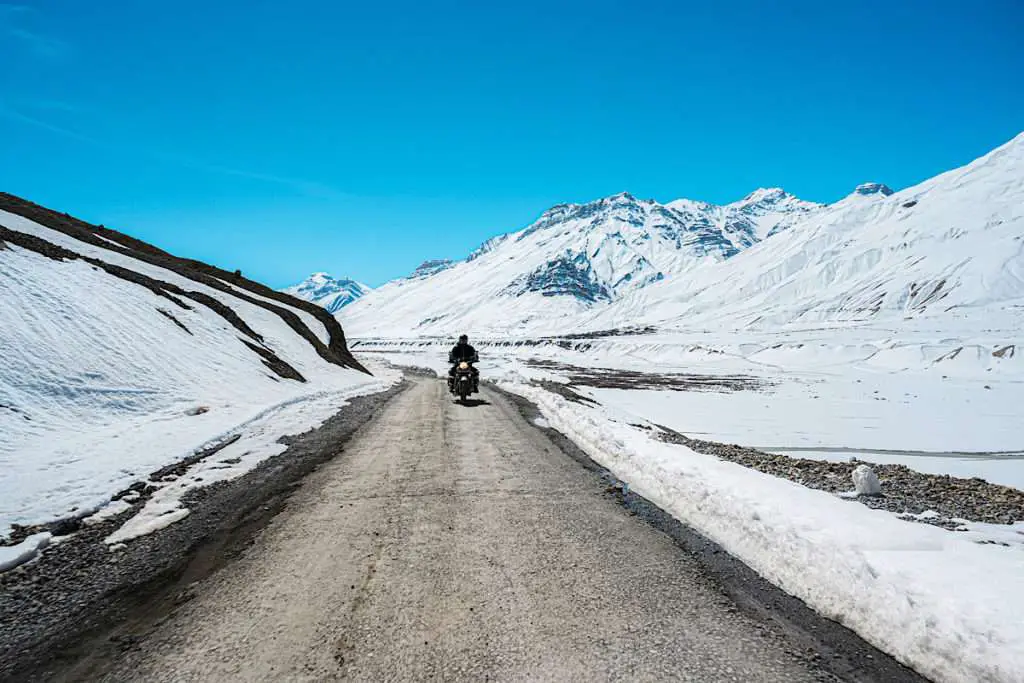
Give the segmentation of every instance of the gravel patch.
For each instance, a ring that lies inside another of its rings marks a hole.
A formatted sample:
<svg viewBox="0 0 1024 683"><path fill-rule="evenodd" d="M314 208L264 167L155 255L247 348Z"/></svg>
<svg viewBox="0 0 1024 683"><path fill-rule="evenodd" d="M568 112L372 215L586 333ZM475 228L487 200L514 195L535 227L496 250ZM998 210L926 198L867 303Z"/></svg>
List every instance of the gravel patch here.
<svg viewBox="0 0 1024 683"><path fill-rule="evenodd" d="M546 360L531 359L525 362L530 366L566 374L569 387L583 386L597 388L643 390L704 391L762 391L772 386L768 380L747 375L721 375L682 373L654 373L615 369L583 367Z"/></svg>

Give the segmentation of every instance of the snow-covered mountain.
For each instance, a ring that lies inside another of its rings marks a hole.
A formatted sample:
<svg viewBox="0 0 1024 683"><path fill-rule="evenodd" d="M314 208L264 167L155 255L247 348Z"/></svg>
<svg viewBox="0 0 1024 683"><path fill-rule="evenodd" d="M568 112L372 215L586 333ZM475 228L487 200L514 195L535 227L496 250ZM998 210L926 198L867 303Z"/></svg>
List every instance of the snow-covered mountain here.
<svg viewBox="0 0 1024 683"><path fill-rule="evenodd" d="M258 448L250 442L238 459L209 469L197 481L213 482L284 449L276 441L289 427L304 431L337 409L342 396L377 383L350 354L338 320L317 306L275 291L236 273L175 256L116 231L84 222L0 192L0 473L0 542L15 524L27 526L90 513L137 481L149 481L150 473L186 458L212 440L252 432L242 428L272 414L274 421L263 426L268 440ZM163 511L180 520L183 511L172 506Z"/></svg>
<svg viewBox="0 0 1024 683"><path fill-rule="evenodd" d="M368 329L360 324L381 315L397 334L447 332L454 326L505 330L540 329L589 316L596 307L604 306L659 281L677 278L701 265L723 261L741 252L795 217L807 215L823 208L776 189L758 191L727 207L681 199L666 205L622 193L584 204L562 204L545 211L536 222L522 230L490 239L462 262L427 261L409 277L386 284L345 311L342 317L357 328Z"/></svg>
<svg viewBox="0 0 1024 683"><path fill-rule="evenodd" d="M630 295L586 322L597 327L639 324L681 328L691 326L772 327L793 323L834 324L927 317L942 329L952 319L974 318L988 327L1019 328L1024 307L1024 134L970 164L896 193L877 183L863 184L842 201L813 212L785 231L748 249L735 259L694 273L676 283L667 283Z"/></svg>
<svg viewBox="0 0 1024 683"><path fill-rule="evenodd" d="M722 206L685 199L662 204L623 193L584 204L553 206L528 228L491 239L462 262L418 270L414 277L388 283L344 310L340 317L355 335L421 336L465 330L487 335L551 334L652 324L680 326L691 324L741 326L817 320L866 320L881 316L932 315L959 308L993 304L1011 307L1020 295L1022 214L1024 203L1024 134L969 165L896 193L881 183L863 183L842 200L828 206L803 201L777 188L757 190L738 202Z"/></svg>
<svg viewBox="0 0 1024 683"><path fill-rule="evenodd" d="M369 292L371 288L357 281L346 278L336 278L325 272L319 272L313 274L306 280L280 291L316 304L324 308L330 313L334 313Z"/></svg>

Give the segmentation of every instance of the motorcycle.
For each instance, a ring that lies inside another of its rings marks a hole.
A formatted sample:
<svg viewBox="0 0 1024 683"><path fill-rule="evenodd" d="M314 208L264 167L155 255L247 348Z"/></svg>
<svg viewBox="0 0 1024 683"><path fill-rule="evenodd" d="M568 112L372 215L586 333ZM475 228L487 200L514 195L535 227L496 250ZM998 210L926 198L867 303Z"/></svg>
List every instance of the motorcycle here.
<svg viewBox="0 0 1024 683"><path fill-rule="evenodd" d="M456 365L454 374L449 378L449 385L450 393L458 397L460 403L465 403L468 396L472 393L478 393L477 381L474 377L472 365L469 361L461 361Z"/></svg>

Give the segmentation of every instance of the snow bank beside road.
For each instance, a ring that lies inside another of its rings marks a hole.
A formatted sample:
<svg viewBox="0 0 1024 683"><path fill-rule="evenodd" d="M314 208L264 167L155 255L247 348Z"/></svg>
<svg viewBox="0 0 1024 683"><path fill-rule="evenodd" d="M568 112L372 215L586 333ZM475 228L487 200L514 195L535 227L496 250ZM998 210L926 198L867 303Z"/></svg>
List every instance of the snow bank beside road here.
<svg viewBox="0 0 1024 683"><path fill-rule="evenodd" d="M369 379L364 384L345 391L309 396L266 410L256 418L234 430L240 437L208 458L195 463L179 476L168 477L154 484L157 489L138 512L105 540L110 544L117 544L159 530L184 518L189 512L182 502L186 494L197 488L236 478L251 470L261 462L285 451L288 446L279 440L285 435L292 436L320 426L357 396L380 392L394 385L402 377L397 371L383 371L380 379ZM96 514L103 516L106 509L102 509ZM120 500L109 505L119 507Z"/></svg>
<svg viewBox="0 0 1024 683"><path fill-rule="evenodd" d="M549 422L642 495L724 547L764 577L923 674L939 681L1018 681L1024 664L1024 552L1017 548L975 544L945 530L898 520L888 513L876 511L679 446L657 442L642 431L615 421L599 409L580 406L536 387L505 382L502 387L535 402Z"/></svg>

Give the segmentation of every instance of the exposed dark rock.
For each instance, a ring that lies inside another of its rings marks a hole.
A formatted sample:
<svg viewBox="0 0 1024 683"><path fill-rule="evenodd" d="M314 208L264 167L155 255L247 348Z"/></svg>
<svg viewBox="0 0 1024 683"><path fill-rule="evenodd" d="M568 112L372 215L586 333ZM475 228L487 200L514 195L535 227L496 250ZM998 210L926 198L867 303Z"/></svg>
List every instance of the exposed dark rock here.
<svg viewBox="0 0 1024 683"><path fill-rule="evenodd" d="M290 379L305 383L306 379L294 368L279 357L272 351L264 346L259 346L240 338L240 341L261 356L263 363L270 369L283 378Z"/></svg>
<svg viewBox="0 0 1024 683"><path fill-rule="evenodd" d="M190 335L194 334L181 322L172 314L168 311L159 307L157 311L169 319L177 326L183 330Z"/></svg>
<svg viewBox="0 0 1024 683"><path fill-rule="evenodd" d="M454 262L448 259L438 259L434 260L428 260L419 265L409 277L410 279L417 278L422 278L431 276L443 271L453 266Z"/></svg>
<svg viewBox="0 0 1024 683"><path fill-rule="evenodd" d="M600 283L591 269L590 263L585 254L573 254L568 252L563 256L551 261L510 284L506 292L513 295L520 295L527 292L538 292L545 296L571 296L587 303L612 300L608 289Z"/></svg>

